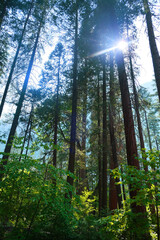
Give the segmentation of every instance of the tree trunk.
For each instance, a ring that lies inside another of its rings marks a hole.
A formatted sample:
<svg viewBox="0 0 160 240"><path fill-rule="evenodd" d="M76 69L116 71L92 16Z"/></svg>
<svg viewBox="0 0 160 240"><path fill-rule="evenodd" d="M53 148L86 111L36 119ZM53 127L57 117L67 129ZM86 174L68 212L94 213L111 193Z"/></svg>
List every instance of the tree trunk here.
<svg viewBox="0 0 160 240"><path fill-rule="evenodd" d="M107 111L106 94L106 63L105 56L103 56L103 155L102 166L103 164L102 173L102 209L106 209L107 207Z"/></svg>
<svg viewBox="0 0 160 240"><path fill-rule="evenodd" d="M14 70L17 60L20 49L22 42L23 38L26 28L31 12L33 6L34 0L32 0L30 8L26 19L25 22L21 36L19 40L18 47L13 61L10 72L8 78L7 83L5 87L5 88L1 102L0 109L0 118L3 110L3 109L6 98L8 91L9 87L12 77Z"/></svg>
<svg viewBox="0 0 160 240"><path fill-rule="evenodd" d="M75 165L75 152L76 134L76 124L77 106L77 55L78 37L78 8L76 9L75 22L75 38L74 55L73 74L73 80L72 99L72 109L71 124L71 128L70 145L69 158L68 171L71 171L69 172L74 173ZM67 177L67 181L72 187L73 185L73 178L70 176ZM70 191L69 196L70 194L70 198L72 198L72 194Z"/></svg>
<svg viewBox="0 0 160 240"><path fill-rule="evenodd" d="M145 148L143 136L142 130L142 126L140 117L139 108L139 101L136 88L135 83L135 77L134 75L132 61L130 51L129 53L129 60L130 64L131 78L133 86L134 99L135 103L135 109L137 117L138 127L139 134L140 140L141 151L145 154ZM149 204L151 205L149 205L151 213L154 214L155 214L155 209L154 205ZM144 169L147 173L148 169L148 166L144 166ZM152 193L151 195L150 193L150 198L153 199ZM146 160L146 156L144 159Z"/></svg>
<svg viewBox="0 0 160 240"><path fill-rule="evenodd" d="M118 73L121 95L122 105L124 121L126 144L127 157L128 165L131 166L135 167L139 170L139 162L137 158L137 150L135 134L133 117L132 112L130 97L128 83L127 78L124 61L124 57L122 51L118 49L115 50L115 51L117 67L118 69ZM116 41L120 41L120 35L119 24L117 18L115 9L116 5L116 1L114 0L108 0L106 3L105 11L110 15L105 17L108 18L108 21L110 33L110 37L113 37L116 43ZM131 207L133 213L135 213L133 218L132 219L132 225L134 221L134 226L141 231L140 221L145 222L146 222L147 225L146 210L145 206L140 206L134 202L132 202ZM130 187L130 195L131 199L134 199L137 195L138 189L134 190L133 189L131 184ZM147 230L146 228L146 232L142 234L141 239L147 239L145 240L151 239L148 228ZM135 233L134 231L135 239L137 239L136 231ZM137 213L141 215L141 217L137 217Z"/></svg>
<svg viewBox="0 0 160 240"><path fill-rule="evenodd" d="M133 118L131 104L130 98L128 85L126 73L124 64L124 60L122 52L119 49L116 53L116 59L118 67L118 71L119 79L121 94L122 104L124 120L125 132L126 141L127 155L128 165L134 166L139 169L139 163L137 159L136 160L137 155L137 151L136 140L135 135Z"/></svg>
<svg viewBox="0 0 160 240"><path fill-rule="evenodd" d="M87 114L87 86L88 88L87 83L87 61L85 64L85 77L84 81L85 81L83 88L83 101L82 124L82 140L81 147L82 155L80 157L80 166L79 175L80 179L79 186L79 194L81 194L85 187L88 189L88 183L86 169L86 134Z"/></svg>
<svg viewBox="0 0 160 240"><path fill-rule="evenodd" d="M146 20L148 33L150 49L152 58L153 65L155 77L158 93L159 99L160 102L160 58L156 42L155 37L153 26L151 12L149 7L148 0L143 0L144 9L146 14Z"/></svg>
<svg viewBox="0 0 160 240"><path fill-rule="evenodd" d="M33 50L29 64L25 79L21 93L17 107L12 124L8 139L6 145L4 152L3 158L2 159L1 168L2 172L4 168L3 166L7 164L9 156L12 146L13 141L15 134L18 123L19 118L21 111L22 106L28 83L31 71L32 68L35 55L38 42L41 28L41 23L40 25L37 34L37 35ZM2 177L2 174L1 175Z"/></svg>
<svg viewBox="0 0 160 240"><path fill-rule="evenodd" d="M57 146L56 148L57 142L57 132L58 128L59 114L59 94L60 78L60 66L61 56L61 52L59 56L58 70L58 74L57 87L56 100L55 115L54 130L54 144L55 148L53 152L53 166L55 166L56 168L57 162Z"/></svg>
<svg viewBox="0 0 160 240"><path fill-rule="evenodd" d="M147 129L148 139L149 143L150 151L152 151L152 145L150 131L148 121L147 114L144 108L145 118Z"/></svg>
<svg viewBox="0 0 160 240"><path fill-rule="evenodd" d="M134 127L133 117L132 113L131 104L127 79L124 63L123 53L119 50L116 54L116 58L117 62L119 79L121 92L122 104L124 120L125 132L126 142L127 158L128 164L129 166L133 166L139 169L139 162L137 158L137 150L135 134ZM136 204L136 202L135 202L131 204L131 206L132 212L135 213L133 220L135 227L141 229L140 224L140 222L143 222L147 224L148 221L146 215L146 210L145 206ZM136 197L138 190L132 190L133 185L132 187L131 183L129 187L130 191L130 196L132 200ZM142 234L142 239L150 240L151 238L149 232L146 228L146 232ZM140 213L143 214L139 217L138 218L136 213ZM137 238L137 235L135 231L134 233L134 237Z"/></svg>
<svg viewBox="0 0 160 240"><path fill-rule="evenodd" d="M141 120L139 110L139 101L136 88L135 81L135 77L133 69L132 59L131 56L131 52L129 48L129 55L130 71L131 77L133 88L134 99L135 107L136 115L137 117L138 129L140 142L141 150L144 154L145 152L145 147L143 135ZM144 167L145 171L148 171L148 166L146 166Z"/></svg>
<svg viewBox="0 0 160 240"><path fill-rule="evenodd" d="M110 138L112 150L112 156L111 161L114 161L113 162L113 169L116 168L118 168L117 148L116 138L115 137L114 122L113 115L116 115L112 112L114 112L114 105L115 99L114 88L113 83L114 85L114 69L113 56L113 52L111 52L110 55L110 99L109 116L109 120ZM116 191L119 208L122 208L122 203L121 188L119 184L117 185L116 186ZM116 180L116 183L120 182L119 181L118 177ZM112 166L112 162L111 163ZM113 180L112 181L113 183Z"/></svg>
<svg viewBox="0 0 160 240"><path fill-rule="evenodd" d="M31 119L33 110L33 108L32 108L30 113L27 125L27 129L26 127L24 138L23 143L20 154L19 161L20 163L21 159L23 152L26 141L29 128L31 123Z"/></svg>
<svg viewBox="0 0 160 240"><path fill-rule="evenodd" d="M99 215L101 214L102 206L102 162L101 141L101 126L100 113L101 115L100 108L100 82L99 75L98 73L98 78L97 95L97 119L98 135L98 168L99 180L98 187L99 203Z"/></svg>
<svg viewBox="0 0 160 240"><path fill-rule="evenodd" d="M122 104L124 120L125 133L126 141L127 159L129 167L130 166L134 166L138 169L140 168L138 159L136 157L138 156L137 151L136 141L135 134L133 118L131 104L130 98L128 85L126 73L124 64L124 60L122 52L118 49L116 53L116 58L118 69L119 80L121 93ZM133 212L145 212L145 208L141 206L137 206L135 202L133 205L132 203L132 208ZM132 199L133 198L137 195L137 191L130 191L130 195Z"/></svg>
<svg viewBox="0 0 160 240"><path fill-rule="evenodd" d="M112 175L110 175L110 179L109 192L109 210L111 211L117 209L118 202L117 195L117 191L115 183L115 181ZM113 171L114 167L113 157L111 154L110 165L110 169L112 169Z"/></svg>
<svg viewBox="0 0 160 240"><path fill-rule="evenodd" d="M31 120L30 120L29 136L28 136L28 142L27 142L26 153L25 153L25 161L28 155L29 145L30 145L30 140L31 140L31 131L32 131L32 118L31 118ZM31 116L32 117L32 116Z"/></svg>

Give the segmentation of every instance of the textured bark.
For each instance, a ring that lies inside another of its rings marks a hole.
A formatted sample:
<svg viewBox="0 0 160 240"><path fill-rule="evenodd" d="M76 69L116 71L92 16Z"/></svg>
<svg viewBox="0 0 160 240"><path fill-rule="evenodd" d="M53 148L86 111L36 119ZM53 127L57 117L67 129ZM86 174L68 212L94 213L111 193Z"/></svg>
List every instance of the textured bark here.
<svg viewBox="0 0 160 240"><path fill-rule="evenodd" d="M102 166L103 164L102 173L102 208L105 209L107 208L107 111L106 94L106 70L105 55L103 58L103 153Z"/></svg>
<svg viewBox="0 0 160 240"><path fill-rule="evenodd" d="M100 215L102 208L102 160L101 143L101 128L100 111L100 86L99 81L100 83L99 75L98 73L98 78L97 95L97 119L98 135L98 167L99 181L98 188L99 204L99 215Z"/></svg>
<svg viewBox="0 0 160 240"><path fill-rule="evenodd" d="M127 155L128 164L136 167L139 169L139 163L137 159L134 157L137 157L137 150L135 134L134 127L133 117L132 113L131 104L130 98L128 85L126 71L125 72L124 60L122 52L119 49L116 54L116 59L118 67L118 71L119 79L121 94L122 104L124 120L125 132L126 141Z"/></svg>
<svg viewBox="0 0 160 240"><path fill-rule="evenodd" d="M75 165L75 152L76 134L76 124L77 106L77 51L78 33L78 9L76 9L75 20L75 38L74 55L73 73L73 80L72 97L72 108L71 125L71 129L70 144L69 159L68 170L72 173L74 173ZM73 185L73 178L70 176L67 177L67 181L72 187ZM70 191L70 198L72 198L72 195Z"/></svg>
<svg viewBox="0 0 160 240"><path fill-rule="evenodd" d="M109 116L109 121L110 137L112 152L111 164L112 168L113 169L118 167L117 149L117 145L115 135L114 124L114 120L113 115L115 115L114 112L115 95L114 92L114 77L113 56L113 52L111 52L110 55L110 99ZM122 203L121 188L119 184L115 186L117 197L116 197L118 202L119 208L122 208ZM116 180L116 183L120 182L119 181L118 177ZM113 185L113 181L111 178L111 182ZM113 160L113 165L112 163Z"/></svg>
<svg viewBox="0 0 160 240"><path fill-rule="evenodd" d="M124 64L124 60L122 52L119 49L116 54L116 58L118 69L119 80L121 93L122 104L124 120L125 132L126 143L127 157L128 165L133 166L134 166L138 169L140 169L138 160L136 157L138 156L137 151L136 140L135 135L133 118L130 98L128 85L126 73ZM145 213L146 212L145 207L136 205L136 203L135 203L130 207L132 207L132 211L136 213L141 212ZM130 193L131 198L134 198L137 194L137 190L133 191L133 189ZM132 186L130 186L131 190Z"/></svg>
<svg viewBox="0 0 160 240"><path fill-rule="evenodd" d="M13 141L15 134L18 123L19 118L21 111L22 106L28 83L31 71L32 68L35 55L37 46L40 33L41 27L41 23L40 25L37 34L37 35L33 50L29 64L25 79L21 93L17 107L16 112L14 116L14 117L11 128L6 145L4 152L4 154L2 160L1 166L1 170L3 170L3 166L7 164L9 156L12 146Z"/></svg>
<svg viewBox="0 0 160 240"><path fill-rule="evenodd" d="M20 49L24 35L25 31L26 31L26 27L31 13L31 11L33 7L34 0L32 0L30 8L26 19L24 25L21 36L18 43L18 47L13 61L9 75L7 81L3 95L1 102L0 109L0 118L3 110L3 109L6 98L8 91L12 78L12 77L14 70L16 64Z"/></svg>
<svg viewBox="0 0 160 240"><path fill-rule="evenodd" d="M122 104L124 120L125 131L126 143L127 157L128 165L131 166L135 166L137 169L141 168L139 166L139 162L137 158L137 150L135 134L134 127L133 117L132 113L131 104L129 93L127 78L125 70L123 55L121 51L117 51L116 56L119 78L121 93ZM141 205L142 206L135 204L137 203L133 203L132 202L131 207L133 213L141 213L142 215L141 217L137 218L136 214L134 220L134 224L138 230L139 226L140 222L138 221L144 222L148 222L146 215L146 210L145 206ZM129 186L130 191L130 195L131 199L134 199L137 194L138 190L132 190L132 185ZM151 238L149 231L145 230L147 232L142 234L142 239L150 240ZM136 232L135 234L135 240L137 237Z"/></svg>
<svg viewBox="0 0 160 240"><path fill-rule="evenodd" d="M148 33L150 49L152 58L153 65L155 77L158 93L159 99L160 102L160 58L157 45L156 43L154 31L153 26L151 12L149 7L148 0L143 0L144 9L146 14L146 20Z"/></svg>
<svg viewBox="0 0 160 240"><path fill-rule="evenodd" d="M122 51L117 49L115 51L117 67L118 67L118 74L120 87L122 104L123 113L124 121L125 135L126 141L127 161L129 166L133 166L139 169L139 162L137 158L137 150L135 134L134 128L134 124L131 105L130 97L127 78ZM119 42L120 37L119 32L120 34L118 22L116 15L115 8L115 2L114 0L110 0L106 2L106 6L105 10L110 17L109 16L110 35L115 38L112 38ZM136 228L140 228L139 224L139 220L147 223L146 213L146 209L145 206L140 206L135 203L131 203L131 208L133 213L141 213L142 217L141 218L137 218L137 214L135 214L134 222L134 226L136 226ZM131 199L134 199L137 194L138 190L132 190L132 185L130 185L130 195ZM147 228L146 233L142 233L142 239L146 239L147 240L151 239L148 229ZM134 235L135 239L137 238L136 234Z"/></svg>

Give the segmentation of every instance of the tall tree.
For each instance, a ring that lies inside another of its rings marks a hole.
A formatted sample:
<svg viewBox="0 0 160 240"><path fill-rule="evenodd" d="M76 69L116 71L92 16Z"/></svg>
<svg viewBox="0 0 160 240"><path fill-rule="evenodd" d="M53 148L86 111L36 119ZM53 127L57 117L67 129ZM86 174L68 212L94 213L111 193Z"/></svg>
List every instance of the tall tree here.
<svg viewBox="0 0 160 240"><path fill-rule="evenodd" d="M102 169L102 209L106 209L107 207L107 109L106 92L106 56L104 55L102 60L103 68L103 155L102 164L103 168Z"/></svg>
<svg viewBox="0 0 160 240"><path fill-rule="evenodd" d="M74 12L75 18L75 25L74 32L75 30L74 41L74 51L73 76L72 96L72 110L71 123L71 127L70 144L69 157L68 170L72 173L74 173L75 165L75 153L76 135L76 125L77 107L77 77L78 73L77 69L78 61L78 1L76 0L75 5L75 14ZM73 178L70 176L67 177L67 181L72 187L73 185ZM72 197L71 191L70 193L70 197Z"/></svg>
<svg viewBox="0 0 160 240"><path fill-rule="evenodd" d="M154 29L152 21L152 15L150 9L148 0L143 0L143 4L146 16L146 20L148 33L149 42L151 53L152 59L154 70L155 78L158 92L159 100L160 102L160 58L157 45L155 36Z"/></svg>
<svg viewBox="0 0 160 240"><path fill-rule="evenodd" d="M23 143L21 149L19 160L20 163L21 159L24 149L27 138L27 135L29 131L29 129L31 125L33 110L33 105L32 108L30 112L28 121L24 136Z"/></svg>
<svg viewBox="0 0 160 240"><path fill-rule="evenodd" d="M137 158L137 150L135 134L133 117L132 112L131 103L128 85L127 76L125 68L124 57L122 52L120 49L116 49L116 65L117 63L119 81L121 93L122 106L123 110L124 123L125 131L126 145L127 157L128 165L133 166L139 169L139 162ZM101 6L102 12L101 19L108 24L108 31L110 31L110 36L115 40L114 43L115 45L121 39L120 36L120 31L118 22L115 9L116 7L116 1L110 0L106 2L106 1L101 0L99 6L100 8ZM146 212L146 210L144 206L138 206L135 202L131 204L132 211L135 213L142 213L143 216ZM130 193L131 199L134 199L137 194L138 188L137 190L133 190L131 184L130 187ZM148 233L145 234L146 239L150 239L150 237ZM138 227L138 221L137 224L137 229Z"/></svg>
<svg viewBox="0 0 160 240"><path fill-rule="evenodd" d="M110 138L112 151L111 164L110 164L112 168L111 169L117 168L118 166L117 148L116 137L115 138L114 121L115 113L114 109L115 105L114 80L114 64L113 53L111 50L110 55L110 79L109 83L110 87L110 96L109 114L109 122ZM116 193L116 197L118 202L119 208L122 208L122 201L121 188L119 184L115 186L115 183L111 176L111 183L113 183L114 194ZM114 196L110 196L110 199L113 199ZM116 182L119 182L119 180L117 177ZM116 188L116 191L115 190Z"/></svg>
<svg viewBox="0 0 160 240"><path fill-rule="evenodd" d="M57 55L58 59L58 66L57 81L56 98L55 113L54 130L54 142L55 148L53 152L53 164L56 168L57 160L57 147L56 149L57 141L57 132L58 128L59 114L59 95L60 79L60 75L61 59L63 49L63 45L60 43L58 43L55 49L54 54Z"/></svg>
<svg viewBox="0 0 160 240"><path fill-rule="evenodd" d="M85 58L84 64L84 68L82 68L82 74L81 85L79 91L80 92L82 92L78 94L81 95L82 103L80 102L82 105L81 121L80 138L81 139L80 150L81 152L79 158L79 178L78 194L82 194L85 188L88 188L88 184L86 166L86 149L87 131L87 105L88 87L88 70L87 61Z"/></svg>
<svg viewBox="0 0 160 240"><path fill-rule="evenodd" d="M143 135L141 120L140 116L139 107L139 102L136 86L135 81L135 77L133 67L131 53L130 47L129 49L129 58L130 72L133 88L134 100L136 115L137 117L138 129L140 142L141 150L142 151L145 153L145 147ZM147 165L145 168L146 172L148 170Z"/></svg>
<svg viewBox="0 0 160 240"><path fill-rule="evenodd" d="M7 81L4 92L2 98L0 106L0 118L3 110L3 109L6 98L8 91L12 78L12 77L14 70L17 60L20 49L22 43L23 37L25 33L27 24L30 16L31 15L31 11L33 7L34 0L32 0L30 6L26 19L24 25L21 36L19 40L17 50L12 64L9 75Z"/></svg>
<svg viewBox="0 0 160 240"><path fill-rule="evenodd" d="M100 79L99 74L98 72L98 76L97 93L97 120L98 136L98 188L99 204L99 215L101 214L102 206L102 158L101 141L101 122L100 115L101 117L100 112L101 114L100 107Z"/></svg>
<svg viewBox="0 0 160 240"><path fill-rule="evenodd" d="M24 82L23 86L19 100L12 124L9 135L7 141L3 156L1 164L1 171L3 171L4 167L4 165L6 165L8 161L9 155L12 147L13 141L15 134L18 123L19 118L21 111L22 106L24 99L27 87L29 79L33 64L36 51L40 34L41 29L42 25L42 19L39 25L37 35L34 46L33 50L29 64L28 68ZM3 173L1 173L1 178L3 175Z"/></svg>

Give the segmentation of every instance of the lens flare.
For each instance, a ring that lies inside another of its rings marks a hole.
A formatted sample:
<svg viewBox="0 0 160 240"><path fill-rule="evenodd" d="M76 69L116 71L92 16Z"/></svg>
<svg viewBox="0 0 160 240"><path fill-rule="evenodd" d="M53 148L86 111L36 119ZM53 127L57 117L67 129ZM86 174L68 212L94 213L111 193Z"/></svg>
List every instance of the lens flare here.
<svg viewBox="0 0 160 240"><path fill-rule="evenodd" d="M117 46L117 48L122 49L120 50L125 50L127 48L128 44L127 42L122 40L122 41L119 42Z"/></svg>
<svg viewBox="0 0 160 240"><path fill-rule="evenodd" d="M127 49L129 43L123 40L121 40L118 44L110 48L105 49L94 53L87 57L87 58L91 58L101 55L106 54L108 52L112 51L116 49L121 49L123 51Z"/></svg>

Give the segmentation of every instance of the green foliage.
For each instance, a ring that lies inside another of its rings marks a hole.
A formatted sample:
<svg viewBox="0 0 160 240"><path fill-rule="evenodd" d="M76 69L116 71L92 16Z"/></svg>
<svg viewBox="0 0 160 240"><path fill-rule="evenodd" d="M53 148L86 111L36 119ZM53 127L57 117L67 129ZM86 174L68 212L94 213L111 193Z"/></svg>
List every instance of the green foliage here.
<svg viewBox="0 0 160 240"><path fill-rule="evenodd" d="M53 239L53 237L64 235L59 239L64 239L65 234L69 234L74 224L75 219L72 217L74 209L71 204L70 207L68 201L64 196L67 192L72 190L71 187L66 185L65 177L68 173L55 168L51 165L41 164L38 160L34 160L29 157L25 158L25 163L23 157L21 162L17 161L19 157L15 158L16 154L10 156L10 162L5 166L5 170L3 174L3 178L0 184L0 229L1 233L5 233L5 239L17 239L17 231L20 234L22 239L29 234L28 239ZM46 238L42 235L46 235L49 237ZM54 183L56 178L56 184ZM61 178L59 177L61 173Z"/></svg>
<svg viewBox="0 0 160 240"><path fill-rule="evenodd" d="M91 240L126 239L131 239L129 222L127 219L132 218L132 214L130 210L117 210L104 217L98 217L96 204L97 200L93 195L93 192L89 191L86 188L80 197L75 194L75 188L66 183L66 177L69 175L75 178L72 174L54 167L50 164L42 164L39 159L36 160L23 154L19 163L19 153L14 153L10 155L10 159L4 170L2 180L0 183L0 233L6 240L27 239L31 240L40 239L46 240L61 239L66 239L70 240L74 239L78 240L85 239ZM22 140L17 138L15 141L15 146L19 148ZM68 196L70 191L72 191L72 202Z"/></svg>
<svg viewBox="0 0 160 240"><path fill-rule="evenodd" d="M125 214L127 219L126 230L125 230L127 235L129 232L129 239L133 239L136 234L136 239L141 239L141 234L147 234L147 230L150 224L150 229L152 236L155 235L155 232L159 226L159 220L158 207L160 203L160 197L159 193L160 179L159 175L160 171L159 167L160 165L160 152L156 150L146 152L142 151L142 158L139 158L141 169L136 169L138 168L126 165L122 165L123 173L121 170L117 169L112 170L112 175L113 173L114 178L118 178L122 180L117 184L123 184L129 186L128 193L134 191L138 192L134 198L128 198L126 201L126 210ZM130 205L132 209L132 205L139 207L146 208L147 212L146 217L138 213L132 212L130 209ZM134 228L135 224L137 227L137 224L141 227L138 229ZM150 217L148 221L147 219L148 213ZM153 208L155 208L155 213L153 212ZM148 168L148 171L143 170Z"/></svg>

